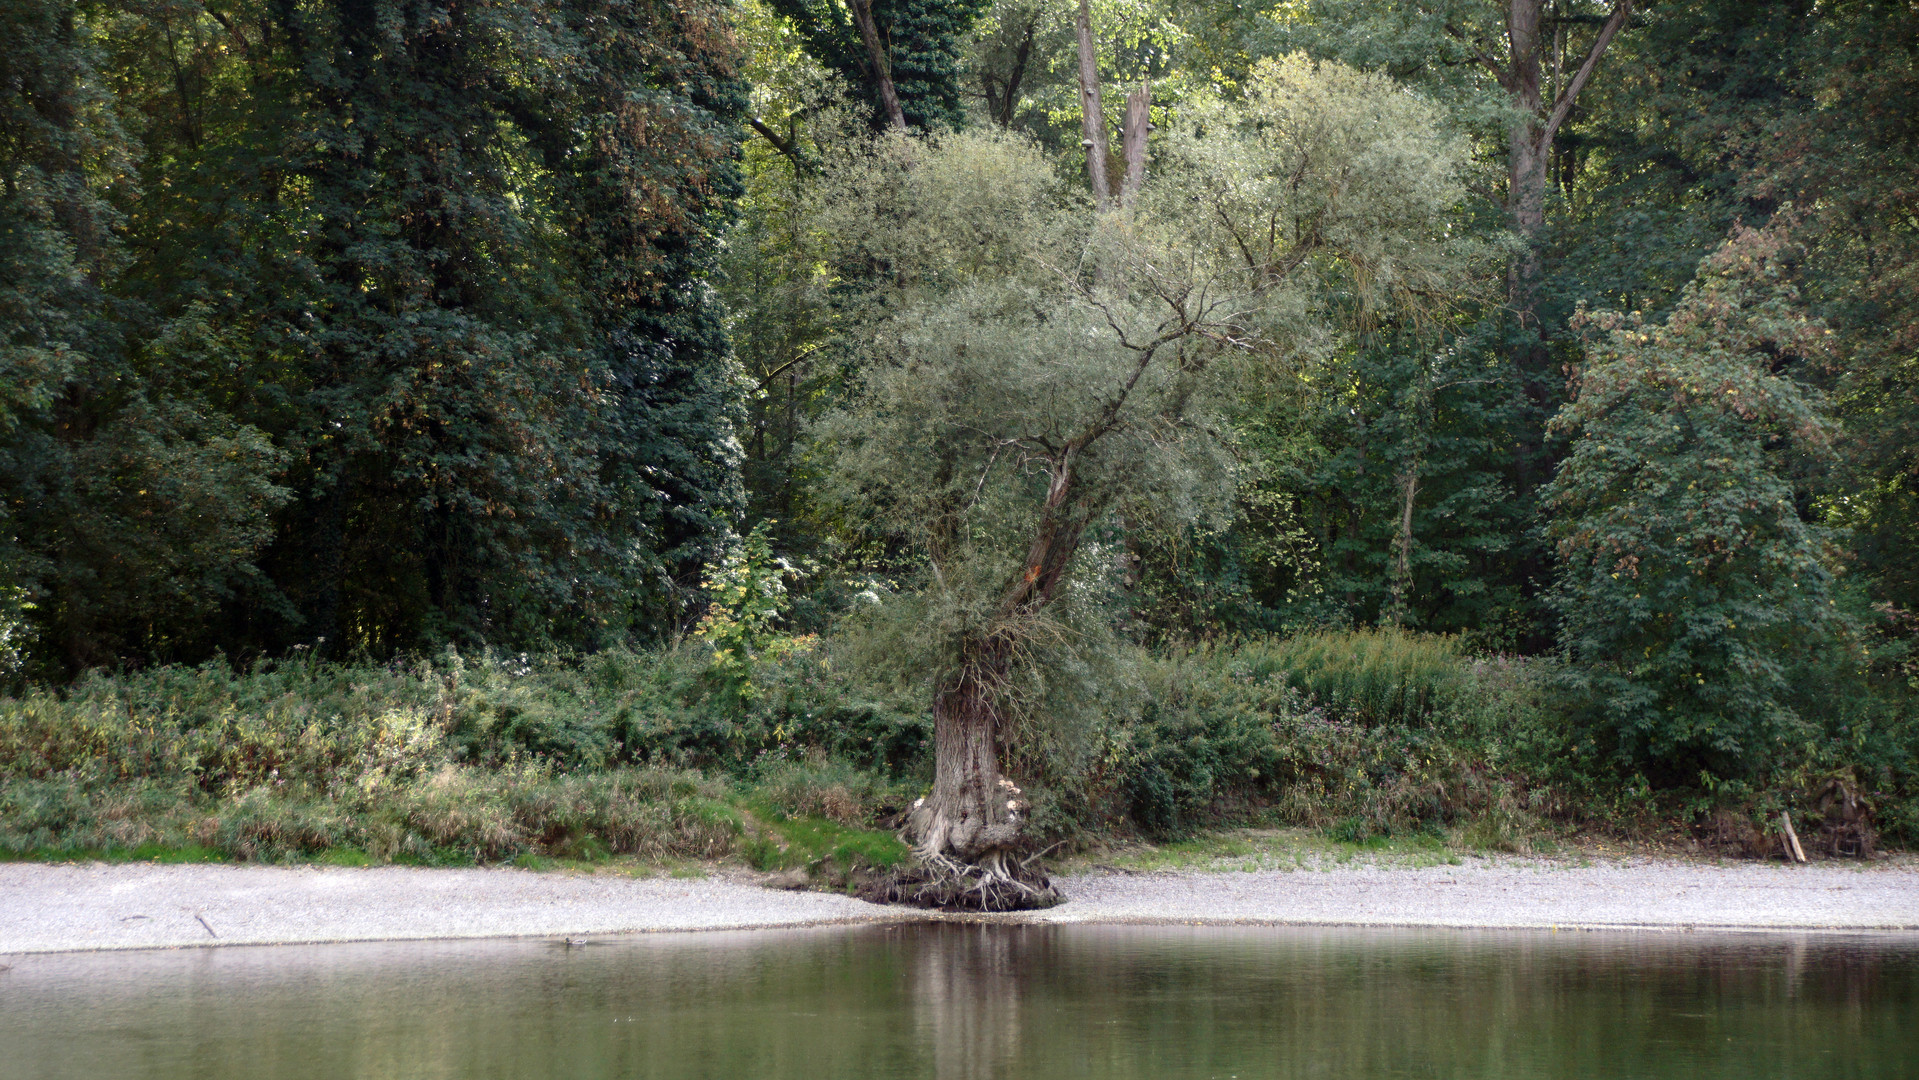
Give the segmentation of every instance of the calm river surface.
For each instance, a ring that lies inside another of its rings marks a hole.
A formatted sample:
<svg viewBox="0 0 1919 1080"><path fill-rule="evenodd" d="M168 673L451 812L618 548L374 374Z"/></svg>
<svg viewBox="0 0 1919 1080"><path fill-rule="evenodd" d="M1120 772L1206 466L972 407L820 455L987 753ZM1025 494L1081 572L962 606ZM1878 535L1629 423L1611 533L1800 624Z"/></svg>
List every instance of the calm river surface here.
<svg viewBox="0 0 1919 1080"><path fill-rule="evenodd" d="M910 1078L1464 1078L1919 1078L1919 936L1775 936L941 924L624 937L573 948L542 941L267 947L14 957L0 977L0 1077L201 1080L308 1078L736 1078L812 1080Z"/></svg>

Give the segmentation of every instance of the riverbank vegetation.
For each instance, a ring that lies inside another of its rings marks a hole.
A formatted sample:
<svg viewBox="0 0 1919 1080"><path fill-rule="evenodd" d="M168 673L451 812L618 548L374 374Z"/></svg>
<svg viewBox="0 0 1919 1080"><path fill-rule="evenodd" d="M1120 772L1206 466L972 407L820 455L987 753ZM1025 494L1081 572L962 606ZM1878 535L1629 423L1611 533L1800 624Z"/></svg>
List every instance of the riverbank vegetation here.
<svg viewBox="0 0 1919 1080"><path fill-rule="evenodd" d="M1598 833L1754 856L1779 854L1789 819L1812 852L1848 857L1919 842L1919 216L1919 18L1908 4L1593 0L1361 0L1169 5L1156 0L763 0L18 2L0 13L0 849L22 857L168 850L246 859L470 861L716 858L882 875L923 901L1009 907L1050 899L1037 854L1240 825L1499 847Z"/></svg>
<svg viewBox="0 0 1919 1080"><path fill-rule="evenodd" d="M431 661L358 666L303 659L236 671L224 662L87 678L61 690L32 690L0 706L0 849L12 857L183 857L464 864L487 862L733 860L762 869L809 869L833 879L898 863L906 850L892 835L933 774L933 733L921 686L867 679L845 643L797 642L738 673L699 641L665 652L610 650L575 657L445 653ZM1654 786L1645 775L1621 775L1603 707L1579 707L1584 682L1558 660L1468 656L1453 639L1398 631L1363 631L1127 652L1122 677L1008 756L1024 785L1035 843L1071 854L1134 838L1165 842L1228 827L1305 827L1346 843L1393 842L1520 852L1591 836L1734 856L1774 857L1778 840L1754 825L1790 810L1810 852L1831 857L1914 843L1910 722L1863 696L1768 781L1706 790ZM1875 808L1872 818L1851 811L1848 798ZM1859 747L1894 749L1866 761Z"/></svg>

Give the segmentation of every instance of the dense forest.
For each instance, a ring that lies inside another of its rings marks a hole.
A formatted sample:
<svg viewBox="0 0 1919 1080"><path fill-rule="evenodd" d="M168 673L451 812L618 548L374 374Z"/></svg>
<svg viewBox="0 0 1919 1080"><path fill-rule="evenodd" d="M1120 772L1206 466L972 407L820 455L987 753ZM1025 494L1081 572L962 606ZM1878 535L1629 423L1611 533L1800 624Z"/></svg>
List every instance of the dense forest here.
<svg viewBox="0 0 1919 1080"><path fill-rule="evenodd" d="M412 776L444 760L538 768L549 788L606 768L669 767L765 780L773 761L826 776L791 811L904 825L923 851L986 867L1045 838L1115 827L1162 834L1259 812L1364 833L1451 823L1606 823L1767 852L1781 808L1823 824L1835 853L1919 830L1919 6L1905 0L1297 0L1167 5L1157 0L3 0L0 35L0 649L14 693L3 739L14 849L150 839L103 823L97 785L157 776L150 724L226 734L174 761L200 799L243 800L296 767L321 715L367 742L318 754L314 776L427 740ZM198 840L242 854L340 846L505 855L600 826L525 826L511 843L432 833L416 806L385 841L319 824L312 840ZM673 819L702 845L726 833L726 798L702 787Z"/></svg>

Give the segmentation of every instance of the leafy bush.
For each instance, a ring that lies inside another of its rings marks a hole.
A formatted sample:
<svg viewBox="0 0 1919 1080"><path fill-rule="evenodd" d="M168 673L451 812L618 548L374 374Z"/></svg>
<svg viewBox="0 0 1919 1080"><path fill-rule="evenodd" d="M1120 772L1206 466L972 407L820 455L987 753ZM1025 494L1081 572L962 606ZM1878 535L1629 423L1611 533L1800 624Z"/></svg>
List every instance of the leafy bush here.
<svg viewBox="0 0 1919 1080"><path fill-rule="evenodd" d="M1148 835L1170 836L1231 822L1261 819L1338 830L1364 839L1492 820L1502 847L1565 807L1548 765L1567 754L1574 737L1560 708L1553 671L1541 661L1466 660L1443 638L1363 632L1313 635L1290 641L1259 640L1136 657L1145 680L1138 713L1107 725L1103 767L1067 798L1106 824L1123 817ZM1324 697L1303 691L1294 680L1316 687Z"/></svg>
<svg viewBox="0 0 1919 1080"><path fill-rule="evenodd" d="M1281 780L1281 751L1274 737L1274 718L1300 708L1299 695L1279 679L1253 671L1240 651L1204 647L1189 653L1143 658L1146 695L1140 715L1122 731L1118 759L1124 765L1118 784L1132 822L1151 835L1177 835L1220 818L1223 800L1256 800Z"/></svg>

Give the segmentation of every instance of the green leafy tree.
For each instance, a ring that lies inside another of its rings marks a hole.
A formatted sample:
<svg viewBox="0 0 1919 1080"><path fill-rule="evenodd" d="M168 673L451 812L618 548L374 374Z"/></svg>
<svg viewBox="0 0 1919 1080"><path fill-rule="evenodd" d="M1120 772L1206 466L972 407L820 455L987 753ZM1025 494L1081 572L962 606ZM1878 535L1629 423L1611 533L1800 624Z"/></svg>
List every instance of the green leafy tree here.
<svg viewBox="0 0 1919 1080"><path fill-rule="evenodd" d="M102 69L110 57L99 19L69 3L9 5L0 52L0 232L0 308L8 323L0 358L0 462L10 544L0 559L25 587L45 671L106 662L127 651L167 656L195 624L259 582L254 557L271 535L269 515L288 494L271 480L284 459L262 431L224 412L203 394L188 370L201 363L227 364L234 354L199 306L142 333L142 311L114 293L130 261L120 232L130 221L121 205L139 198L131 126Z"/></svg>
<svg viewBox="0 0 1919 1080"><path fill-rule="evenodd" d="M1134 604L1146 627L1178 637L1202 638L1222 633L1283 632L1313 626L1385 623L1467 633L1495 647L1515 647L1526 622L1513 564L1529 524L1528 508L1514 498L1503 452L1515 396L1508 364L1454 326L1379 326L1321 357L1280 369L1238 395L1232 414L1241 466L1234 521L1223 531L1153 539L1137 545L1144 565ZM1471 305L1475 282L1463 278L1454 291L1462 305ZM1476 282L1482 294L1493 284L1489 277Z"/></svg>
<svg viewBox="0 0 1919 1080"><path fill-rule="evenodd" d="M713 648L712 670L736 692L747 693L753 664L765 651L778 646L777 625L788 604L786 578L802 576L801 566L773 553L769 522L763 522L744 537L727 544L716 559L708 564L702 586L710 600L696 627L695 635Z"/></svg>
<svg viewBox="0 0 1919 1080"><path fill-rule="evenodd" d="M38 0L6 7L0 54L0 312L0 469L13 544L0 560L29 591L49 668L285 648L302 641L383 653L443 641L591 644L628 635L668 637L690 620L701 567L742 510L737 433L743 390L710 276L739 186L736 161L746 101L728 9L721 5L582 0L443 6L399 0L84 5Z"/></svg>
<svg viewBox="0 0 1919 1080"><path fill-rule="evenodd" d="M1550 488L1551 528L1562 564L1555 597L1568 650L1589 669L1594 691L1623 759L1664 769L1667 780L1691 781L1701 769L1721 778L1752 774L1779 762L1782 746L1809 730L1793 707L1795 667L1842 639L1846 628L1835 607L1832 538L1805 513L1803 495L1791 481L1796 458L1829 456L1837 433L1821 399L1794 374L1827 354L1829 331L1806 317L1795 290L1783 280L1791 255L1780 230L1740 230L1702 264L1697 278L1662 323L1609 311L1590 315L1592 358L1577 374L1576 394L1553 423L1575 441Z"/></svg>

